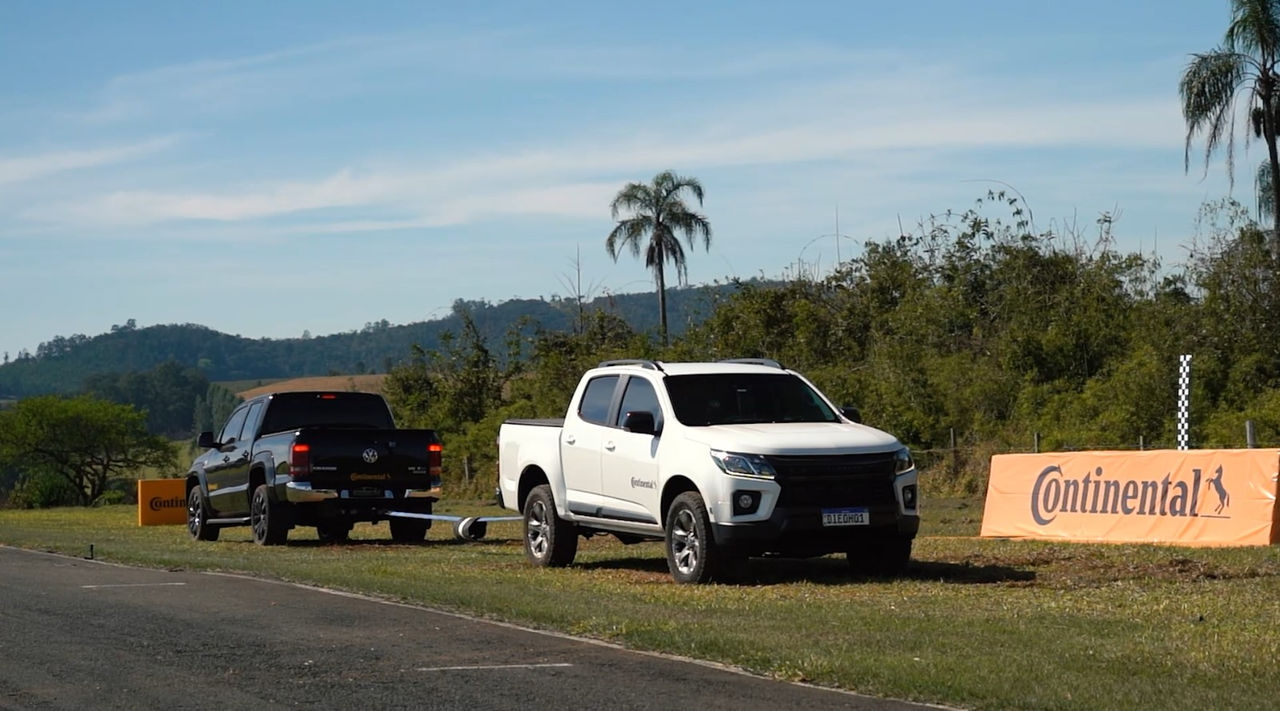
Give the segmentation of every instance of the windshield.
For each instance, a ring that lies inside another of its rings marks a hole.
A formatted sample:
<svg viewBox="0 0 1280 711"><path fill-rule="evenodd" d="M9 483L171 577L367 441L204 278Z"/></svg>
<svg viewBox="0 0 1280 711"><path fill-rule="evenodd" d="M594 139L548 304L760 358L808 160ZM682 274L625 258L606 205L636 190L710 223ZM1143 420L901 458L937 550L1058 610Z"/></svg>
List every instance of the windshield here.
<svg viewBox="0 0 1280 711"><path fill-rule="evenodd" d="M677 420L688 426L774 422L837 422L839 418L814 390L801 379L787 373L769 374L726 373L716 374L669 376L664 380Z"/></svg>

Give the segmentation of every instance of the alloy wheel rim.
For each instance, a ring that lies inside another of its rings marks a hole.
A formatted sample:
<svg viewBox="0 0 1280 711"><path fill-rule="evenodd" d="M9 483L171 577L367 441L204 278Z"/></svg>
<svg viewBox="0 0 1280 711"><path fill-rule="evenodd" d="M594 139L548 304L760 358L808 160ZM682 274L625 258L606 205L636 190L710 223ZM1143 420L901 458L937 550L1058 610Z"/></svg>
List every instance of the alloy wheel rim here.
<svg viewBox="0 0 1280 711"><path fill-rule="evenodd" d="M194 536L198 534L202 521L202 503L197 495L189 498L188 509L188 529L190 534Z"/></svg>
<svg viewBox="0 0 1280 711"><path fill-rule="evenodd" d="M677 570L684 574L690 574L698 566L698 548L699 542L692 515L686 509L678 513L672 527L672 553Z"/></svg>
<svg viewBox="0 0 1280 711"><path fill-rule="evenodd" d="M527 540L531 553L538 559L545 557L548 546L548 526L546 520L546 508L544 502L538 501L531 505L529 514Z"/></svg>
<svg viewBox="0 0 1280 711"><path fill-rule="evenodd" d="M253 501L251 512L252 526L256 539L263 540L266 536L266 507L263 498L256 495Z"/></svg>

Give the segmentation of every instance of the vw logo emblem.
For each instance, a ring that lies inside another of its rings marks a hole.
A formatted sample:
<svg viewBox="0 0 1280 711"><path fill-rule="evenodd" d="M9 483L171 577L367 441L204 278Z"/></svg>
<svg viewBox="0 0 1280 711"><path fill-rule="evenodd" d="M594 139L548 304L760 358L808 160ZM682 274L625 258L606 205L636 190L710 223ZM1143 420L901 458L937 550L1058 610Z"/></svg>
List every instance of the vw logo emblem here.
<svg viewBox="0 0 1280 711"><path fill-rule="evenodd" d="M365 462L371 464L376 462L379 456L377 450L373 448L363 450L362 457Z"/></svg>

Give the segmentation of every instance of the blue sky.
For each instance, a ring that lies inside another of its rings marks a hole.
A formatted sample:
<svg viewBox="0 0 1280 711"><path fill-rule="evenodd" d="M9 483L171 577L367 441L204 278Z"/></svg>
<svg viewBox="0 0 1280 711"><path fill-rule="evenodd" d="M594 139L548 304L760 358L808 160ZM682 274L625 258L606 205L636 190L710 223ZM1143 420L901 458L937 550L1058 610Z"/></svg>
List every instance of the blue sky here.
<svg viewBox="0 0 1280 711"><path fill-rule="evenodd" d="M577 262L589 296L646 290L653 282L639 259L606 255L610 200L622 185L670 169L702 180L712 248L690 254L690 282L779 274L799 260L821 273L868 240L881 240L947 209L964 210L1000 180L1026 196L1039 228L1093 235L1097 215L1114 211L1120 250L1157 249L1170 265L1184 259L1201 203L1230 193L1222 162L1185 170L1177 82L1190 53L1216 47L1228 21L1228 1L929 2L540 2L7 2L0 4L0 349L13 355L58 335L102 333L115 324L198 323L251 338L344 332L384 318L398 324L441 317L456 298L499 300L569 294ZM1250 200L1250 171L1237 167L1235 198ZM1241 167L1266 155L1256 143L1240 154Z"/></svg>

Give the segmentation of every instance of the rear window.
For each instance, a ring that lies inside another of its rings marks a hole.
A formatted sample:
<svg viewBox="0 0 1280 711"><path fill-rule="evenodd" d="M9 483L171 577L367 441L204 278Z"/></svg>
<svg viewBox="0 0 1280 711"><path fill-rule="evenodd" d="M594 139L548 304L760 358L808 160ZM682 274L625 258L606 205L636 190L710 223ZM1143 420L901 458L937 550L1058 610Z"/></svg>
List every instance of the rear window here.
<svg viewBox="0 0 1280 711"><path fill-rule="evenodd" d="M376 395L357 393L289 393L275 396L269 406L261 430L265 434L307 427L329 427L379 429L391 429L395 426L384 399Z"/></svg>
<svg viewBox="0 0 1280 711"><path fill-rule="evenodd" d="M840 419L814 390L801 379L787 373L769 374L726 373L676 376L668 376L664 381L677 419L685 425L698 426L725 424L776 422L834 422Z"/></svg>
<svg viewBox="0 0 1280 711"><path fill-rule="evenodd" d="M614 392L618 379L614 374L595 378L588 382L579 406L579 414L582 419L593 423L606 424Z"/></svg>

